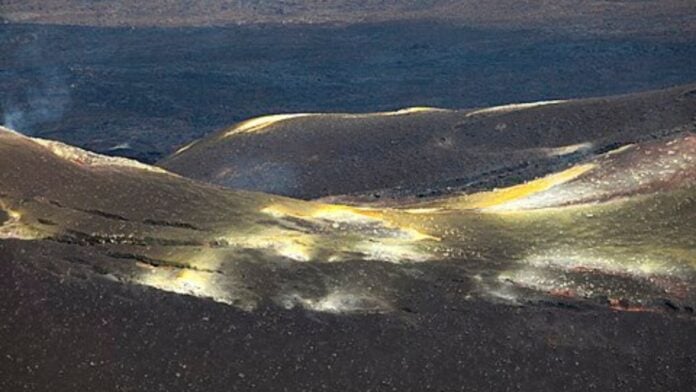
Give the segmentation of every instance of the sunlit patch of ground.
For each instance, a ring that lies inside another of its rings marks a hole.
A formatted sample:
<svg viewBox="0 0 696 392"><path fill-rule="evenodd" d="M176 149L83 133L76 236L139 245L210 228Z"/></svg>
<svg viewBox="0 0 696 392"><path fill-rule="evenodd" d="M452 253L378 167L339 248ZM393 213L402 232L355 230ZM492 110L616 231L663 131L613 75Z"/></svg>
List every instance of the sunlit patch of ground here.
<svg viewBox="0 0 696 392"><path fill-rule="evenodd" d="M542 101L526 103L510 104L487 108L473 111L467 114L467 117L471 117L480 115L498 113L505 113L522 110L545 106L549 105L560 104L569 101L559 100L554 100L550 101Z"/></svg>
<svg viewBox="0 0 696 392"><path fill-rule="evenodd" d="M33 141L47 148L53 153L62 158L80 165L99 167L110 167L129 168L139 170L150 171L160 173L167 173L166 171L157 167L140 163L133 160L117 157L110 157L93 153L71 146L59 142L35 138L34 137Z"/></svg>
<svg viewBox="0 0 696 392"><path fill-rule="evenodd" d="M546 153L549 157L562 156L573 154L580 152L586 152L591 150L594 143L586 142L570 145L565 146L550 148L543 148L539 151Z"/></svg>
<svg viewBox="0 0 696 392"><path fill-rule="evenodd" d="M343 313L353 313L357 312L364 313L379 313L389 311L390 307L388 303L380 299L363 292L340 289L336 289L325 295L315 298L308 298L298 294L286 294L278 299L279 304L287 309L291 309L298 306L312 311L338 314Z"/></svg>
<svg viewBox="0 0 696 392"><path fill-rule="evenodd" d="M447 111L447 109L434 108L428 107L411 107L389 112L363 113L365 114L355 113L302 113L280 114L259 117L247 120L231 128L226 133L222 134L222 138L227 138L236 135L248 133L255 133L263 131L282 122L293 119L307 117L333 117L346 119L357 118L364 118L386 116L395 116L436 111ZM189 145L176 152L175 155L185 151Z"/></svg>
<svg viewBox="0 0 696 392"><path fill-rule="evenodd" d="M25 225L22 220L22 213L5 206L3 202L0 199L0 239L19 239L28 240L41 238L45 235L37 230L33 229L29 226Z"/></svg>
<svg viewBox="0 0 696 392"><path fill-rule="evenodd" d="M512 211L520 208L520 201L530 196L550 189L558 185L572 180L593 169L596 166L592 164L586 164L573 167L562 172L553 174L543 178L507 188L494 191L466 196L458 200L450 201L446 203L447 208L460 209L483 209L489 211Z"/></svg>
<svg viewBox="0 0 696 392"><path fill-rule="evenodd" d="M503 189L387 208L354 207L303 201L257 193L228 191L185 180L161 171L142 170L131 162L116 161L51 143L33 141L16 134L0 135L2 165L25 164L36 176L44 173L43 163L55 171L41 180L48 183L63 170L95 185L78 192L60 183L49 189L63 189L62 193L35 194L37 185L25 179L29 173L2 172L0 183L7 184L0 205L0 239L56 242L96 256L80 259L102 275L171 292L207 298L251 312L262 302L320 312L337 313L394 311L397 302L423 293L410 293L400 282L432 278L427 265L467 266L454 278L467 282L460 297L479 296L524 304L533 295L579 299L605 298L610 307L628 310L644 309L664 296L674 303L691 303L696 299L690 288L696 273L696 209L694 163L696 140L690 135L620 149L598 158L533 181ZM371 281L380 266L390 266L382 282ZM3 139L35 149L20 155L21 148L3 146ZM347 265L366 265L365 273L353 276ZM130 184L125 194L113 195L123 186L118 180ZM119 172L115 177L112 171L93 170L104 165ZM99 256L111 261L104 265ZM411 272L412 265L423 269Z"/></svg>

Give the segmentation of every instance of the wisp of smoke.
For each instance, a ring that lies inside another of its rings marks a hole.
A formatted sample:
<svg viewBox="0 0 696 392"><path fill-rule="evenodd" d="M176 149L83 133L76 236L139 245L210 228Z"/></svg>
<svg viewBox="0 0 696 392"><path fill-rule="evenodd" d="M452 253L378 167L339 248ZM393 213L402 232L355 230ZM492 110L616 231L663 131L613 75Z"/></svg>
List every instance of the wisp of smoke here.
<svg viewBox="0 0 696 392"><path fill-rule="evenodd" d="M17 51L15 57L16 61L24 67L33 69L26 88L16 94L4 98L2 104L3 111L2 124L7 127L28 134L36 133L38 127L45 123L57 121L61 119L70 102L70 92L66 76L59 66L49 64L43 55L42 44L37 36L31 42L20 47Z"/></svg>

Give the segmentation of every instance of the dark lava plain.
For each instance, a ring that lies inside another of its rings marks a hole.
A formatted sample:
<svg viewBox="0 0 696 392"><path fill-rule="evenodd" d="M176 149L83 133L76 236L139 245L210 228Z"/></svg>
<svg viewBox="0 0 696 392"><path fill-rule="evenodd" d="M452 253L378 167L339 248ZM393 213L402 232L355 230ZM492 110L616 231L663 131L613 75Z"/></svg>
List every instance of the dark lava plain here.
<svg viewBox="0 0 696 392"><path fill-rule="evenodd" d="M4 115L1 124L38 136L55 139L104 153L134 157L150 163L172 152L175 148L212 131L250 117L283 112L366 112L390 110L411 106L432 106L450 108L482 107L505 103L611 95L666 87L696 81L696 41L676 32L656 34L610 35L495 28L472 28L449 23L415 21L341 26L331 25L262 25L196 28L119 28L0 24L0 110Z"/></svg>

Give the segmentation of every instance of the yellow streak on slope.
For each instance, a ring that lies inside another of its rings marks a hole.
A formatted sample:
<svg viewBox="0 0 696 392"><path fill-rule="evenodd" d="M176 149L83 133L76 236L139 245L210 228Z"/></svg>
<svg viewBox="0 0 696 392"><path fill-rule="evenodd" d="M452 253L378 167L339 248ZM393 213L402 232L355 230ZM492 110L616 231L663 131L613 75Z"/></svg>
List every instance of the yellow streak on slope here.
<svg viewBox="0 0 696 392"><path fill-rule="evenodd" d="M224 138L239 134L259 132L283 121L295 118L310 117L334 116L345 119L374 117L385 116L394 116L425 112L440 111L447 111L443 109L428 107L411 107L394 111L386 112L364 113L307 113L279 114L264 116L247 120L231 128L221 136Z"/></svg>
<svg viewBox="0 0 696 392"><path fill-rule="evenodd" d="M628 144L615 149L610 151L605 154L605 156L610 156L622 153L628 150L632 149L637 146L634 144Z"/></svg>
<svg viewBox="0 0 696 392"><path fill-rule="evenodd" d="M307 113L297 113L295 114L281 114L258 117L243 122L224 133L223 138L225 138L237 134L258 132L271 126L277 123L288 119L309 116L313 114Z"/></svg>
<svg viewBox="0 0 696 392"><path fill-rule="evenodd" d="M576 166L561 172L552 174L526 183L497 190L469 195L447 203L448 207L460 209L491 209L501 207L508 203L548 190L554 186L568 182L595 168L595 164L585 164Z"/></svg>

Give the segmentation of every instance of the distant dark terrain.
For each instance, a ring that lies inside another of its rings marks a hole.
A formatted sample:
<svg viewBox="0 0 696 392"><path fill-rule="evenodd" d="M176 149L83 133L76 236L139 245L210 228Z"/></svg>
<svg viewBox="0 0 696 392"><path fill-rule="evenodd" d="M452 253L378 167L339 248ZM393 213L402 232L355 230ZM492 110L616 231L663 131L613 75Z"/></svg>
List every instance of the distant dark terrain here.
<svg viewBox="0 0 696 392"><path fill-rule="evenodd" d="M145 2L137 0L102 1L86 0L4 0L0 5L0 20L15 22L99 26L178 27L240 25L267 23L278 24L346 24L425 20L434 20L479 27L538 28L586 33L620 35L640 33L671 33L692 34L696 32L696 26L693 22L694 4L692 0L491 0L483 2L476 0L216 0L153 0Z"/></svg>
<svg viewBox="0 0 696 392"><path fill-rule="evenodd" d="M548 30L528 30L493 28L473 28L447 23L407 21L344 26L330 25L261 25L197 28L114 28L8 24L0 25L0 109L6 125L37 136L61 140L101 152L134 157L151 163L191 140L245 118L270 113L318 111L355 112L387 110L410 106L436 106L450 108L479 107L512 102L608 95L666 87L696 80L696 41L678 33L619 36L564 33L550 34Z"/></svg>

